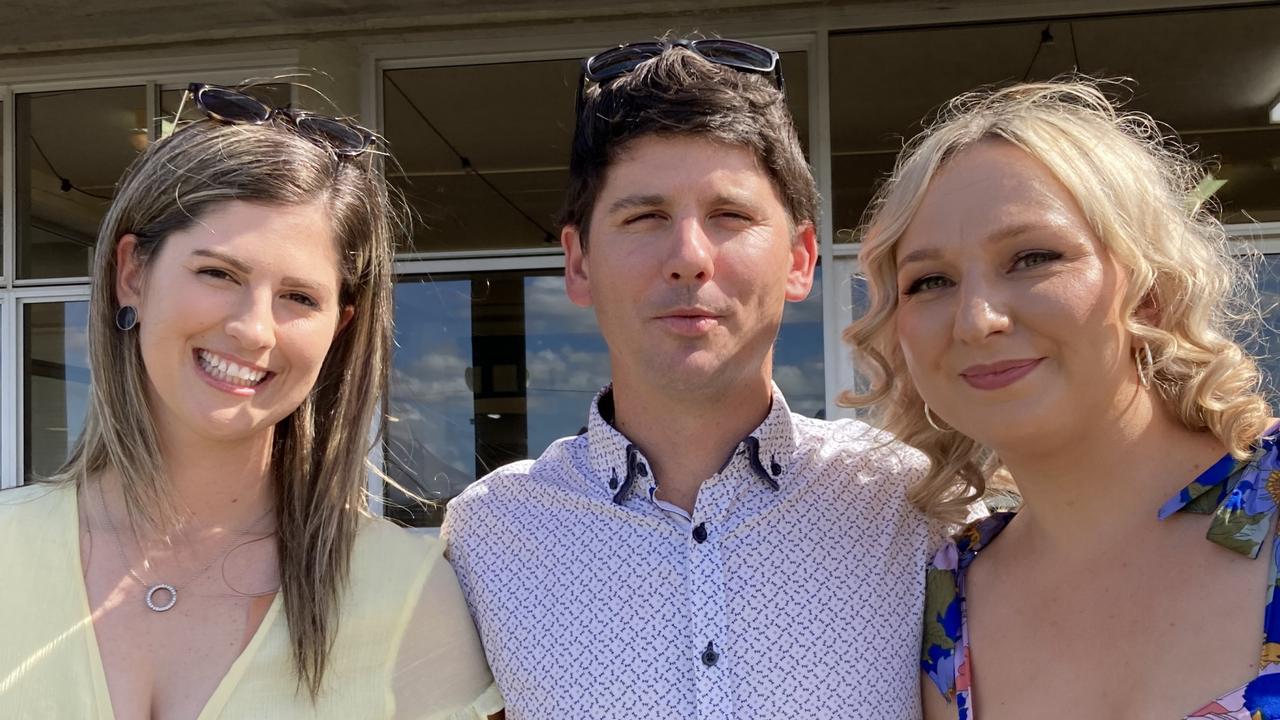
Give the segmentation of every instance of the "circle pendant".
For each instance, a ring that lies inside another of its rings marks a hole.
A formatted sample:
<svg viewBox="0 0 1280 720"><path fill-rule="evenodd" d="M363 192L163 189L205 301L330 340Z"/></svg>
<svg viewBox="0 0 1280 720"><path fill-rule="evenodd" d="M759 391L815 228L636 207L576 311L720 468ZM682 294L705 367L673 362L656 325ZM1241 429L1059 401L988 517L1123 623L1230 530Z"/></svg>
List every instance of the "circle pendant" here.
<svg viewBox="0 0 1280 720"><path fill-rule="evenodd" d="M175 606L177 601L177 590L171 585L162 583L153 586L149 589L146 595L146 604L152 611L159 612L164 612L169 610ZM165 591L169 593L167 600L162 604L156 604L154 595L160 591Z"/></svg>

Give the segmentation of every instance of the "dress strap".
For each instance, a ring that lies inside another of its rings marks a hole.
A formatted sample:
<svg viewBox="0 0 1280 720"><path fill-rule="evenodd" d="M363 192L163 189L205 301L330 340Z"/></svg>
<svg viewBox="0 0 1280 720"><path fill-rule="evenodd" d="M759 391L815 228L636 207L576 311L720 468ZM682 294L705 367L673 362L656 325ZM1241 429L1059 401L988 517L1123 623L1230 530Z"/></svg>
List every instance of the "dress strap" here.
<svg viewBox="0 0 1280 720"><path fill-rule="evenodd" d="M1013 518L1015 512L999 512L970 523L939 549L927 570L925 612L922 642L921 668L948 701L956 703L960 719L971 718L969 655L965 598L965 578L967 570L980 551L998 536Z"/></svg>

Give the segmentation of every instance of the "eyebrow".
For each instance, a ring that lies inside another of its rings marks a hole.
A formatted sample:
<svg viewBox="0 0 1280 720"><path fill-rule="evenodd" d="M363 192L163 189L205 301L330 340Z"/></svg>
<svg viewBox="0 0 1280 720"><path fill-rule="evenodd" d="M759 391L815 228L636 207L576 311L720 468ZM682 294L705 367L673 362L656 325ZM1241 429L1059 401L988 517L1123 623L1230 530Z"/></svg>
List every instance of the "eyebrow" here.
<svg viewBox="0 0 1280 720"><path fill-rule="evenodd" d="M992 244L1038 230L1041 226L1034 223L1015 223L1001 228L982 239L987 244ZM898 261L899 268L915 262L920 262L940 259L941 255L940 251L935 248L923 248L909 253Z"/></svg>
<svg viewBox="0 0 1280 720"><path fill-rule="evenodd" d="M242 274L251 274L253 269L251 265L236 257L216 250L202 249L192 250L192 256L206 257L223 262ZM312 281L292 276L287 276L280 279L283 285L311 291L317 293L323 291L322 286Z"/></svg>
<svg viewBox="0 0 1280 720"><path fill-rule="evenodd" d="M661 194L652 193L650 194L638 194L625 196L610 204L607 213L611 214L629 209L658 207L667 203L667 197ZM754 207L755 203L749 193L741 192L721 192L714 197L712 201L713 205L730 205L740 207Z"/></svg>
<svg viewBox="0 0 1280 720"><path fill-rule="evenodd" d="M660 194L638 194L625 196L617 200L610 205L607 212L611 214L621 211L641 207L652 207L659 206L665 203L666 197Z"/></svg>

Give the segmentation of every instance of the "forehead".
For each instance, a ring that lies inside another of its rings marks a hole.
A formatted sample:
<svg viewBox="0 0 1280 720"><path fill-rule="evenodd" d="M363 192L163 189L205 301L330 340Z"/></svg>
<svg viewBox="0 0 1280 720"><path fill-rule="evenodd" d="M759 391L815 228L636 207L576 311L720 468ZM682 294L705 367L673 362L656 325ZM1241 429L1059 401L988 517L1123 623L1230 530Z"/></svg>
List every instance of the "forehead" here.
<svg viewBox="0 0 1280 720"><path fill-rule="evenodd" d="M211 206L191 223L168 237L161 252L169 251L179 260L201 250L215 250L232 255L255 270L287 272L292 275L305 275L314 279L336 282L340 273L337 240L329 211L322 201L293 205L272 205L229 199Z"/></svg>
<svg viewBox="0 0 1280 720"><path fill-rule="evenodd" d="M674 181L686 185L714 183L734 184L756 193L772 193L772 180L754 152L745 146L721 141L705 135L661 135L651 134L632 139L615 150L606 171L602 194L630 194L641 188L669 187Z"/></svg>
<svg viewBox="0 0 1280 720"><path fill-rule="evenodd" d="M1044 163L1012 144L1001 140L984 140L960 151L934 175L904 233L899 246L921 240L942 238L973 239L1001 231L1011 226L1043 225L1087 229L1089 225L1075 197Z"/></svg>

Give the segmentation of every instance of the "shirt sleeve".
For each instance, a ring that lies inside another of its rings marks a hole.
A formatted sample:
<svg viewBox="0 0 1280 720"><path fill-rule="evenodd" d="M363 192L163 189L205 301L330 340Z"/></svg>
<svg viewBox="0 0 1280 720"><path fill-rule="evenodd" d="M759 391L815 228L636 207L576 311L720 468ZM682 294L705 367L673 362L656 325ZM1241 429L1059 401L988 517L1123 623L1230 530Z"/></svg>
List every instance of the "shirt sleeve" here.
<svg viewBox="0 0 1280 720"><path fill-rule="evenodd" d="M486 720L492 716L500 716L504 703L488 669L482 647L452 568L437 549L416 605L410 612L392 673L392 687L396 710L393 717L397 720Z"/></svg>

